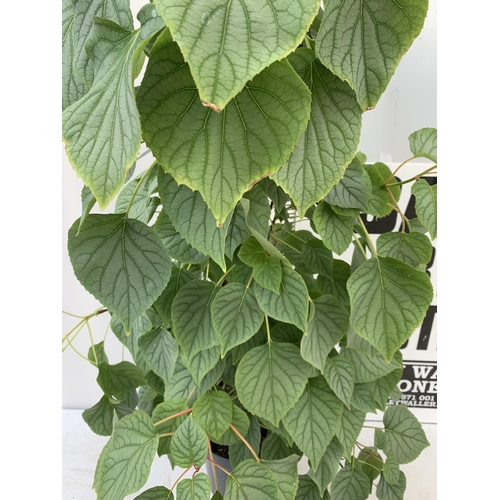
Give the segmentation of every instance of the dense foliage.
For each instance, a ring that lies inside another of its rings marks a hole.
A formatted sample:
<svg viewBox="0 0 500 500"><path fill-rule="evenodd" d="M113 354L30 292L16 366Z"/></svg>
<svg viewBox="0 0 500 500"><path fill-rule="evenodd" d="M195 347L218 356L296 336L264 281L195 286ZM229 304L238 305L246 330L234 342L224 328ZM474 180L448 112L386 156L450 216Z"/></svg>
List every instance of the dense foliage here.
<svg viewBox="0 0 500 500"><path fill-rule="evenodd" d="M433 254L430 239L437 238L436 189L420 177L437 168L437 130L424 128L409 136L412 157L430 160L429 169L403 181L383 163L370 164L357 149L363 112L377 104L400 60L422 28L428 0L327 0L324 12L318 0L243 0L239 1L161 0L144 5L137 16L141 26L135 30L128 1L63 0L63 132L68 158L83 181L82 214L68 232L68 251L77 279L103 306L83 319L62 339L66 346L93 316L110 313L112 330L134 359L110 365L103 342L91 345L87 359L97 367L102 399L82 414L92 431L110 437L96 464L94 484L98 500L120 500L144 487L155 455L167 455L173 464L186 469L171 491L161 485L139 495L136 500L203 500L222 498L199 467L215 467L211 447L227 447L233 471L227 471L226 500L366 500L375 481L379 500L402 499L407 481L399 466L415 460L429 443L417 419L405 405L387 406L388 397L397 402L402 371L401 347L422 322L434 293L425 269ZM399 210L403 229L372 241L364 223L366 213L379 219ZM370 446L357 441L368 412L386 412ZM402 184L411 183L418 217L408 221L398 206ZM150 167L134 176L135 165L142 142L153 159ZM299 476L297 464L301 456L307 457L310 472ZM90 213L96 204L103 210L115 199L114 213ZM133 86L145 64L145 72L137 87ZM403 178L405 161L397 170Z"/></svg>

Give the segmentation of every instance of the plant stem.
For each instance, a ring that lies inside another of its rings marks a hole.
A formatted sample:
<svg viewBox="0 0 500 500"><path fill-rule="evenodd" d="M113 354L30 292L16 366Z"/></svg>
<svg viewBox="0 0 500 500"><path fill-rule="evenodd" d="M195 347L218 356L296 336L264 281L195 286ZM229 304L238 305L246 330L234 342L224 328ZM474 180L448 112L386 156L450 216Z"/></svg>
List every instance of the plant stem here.
<svg viewBox="0 0 500 500"><path fill-rule="evenodd" d="M98 364L98 361L94 343L92 334L89 322L87 319L86 324L88 330L92 348L93 353L94 357L95 363Z"/></svg>
<svg viewBox="0 0 500 500"><path fill-rule="evenodd" d="M211 461L212 472L214 479L216 490L219 490L218 483L217 475L216 473L215 466L213 461L213 457L210 440L207 435L208 444L209 456L209 457Z"/></svg>
<svg viewBox="0 0 500 500"><path fill-rule="evenodd" d="M92 364L95 366L97 366L97 362L93 362L93 361L86 357L82 354L73 346L72 341L68 338L67 340L69 345L75 353L83 359Z"/></svg>
<svg viewBox="0 0 500 500"><path fill-rule="evenodd" d="M357 245L363 256L364 256L365 260L368 260L367 254L366 253L361 244L361 243L358 238L357 239L355 235L353 235L354 241Z"/></svg>
<svg viewBox="0 0 500 500"><path fill-rule="evenodd" d="M248 290L248 288L249 288L254 276L253 271L250 277L246 286L246 290Z"/></svg>
<svg viewBox="0 0 500 500"><path fill-rule="evenodd" d="M161 434L157 437L161 438L164 437L173 436L174 434L174 432L169 432L167 433Z"/></svg>
<svg viewBox="0 0 500 500"><path fill-rule="evenodd" d="M232 265L226 273L216 282L216 286L220 286L221 284L224 280L229 274L236 266L237 265Z"/></svg>
<svg viewBox="0 0 500 500"><path fill-rule="evenodd" d="M266 329L267 333L268 341L270 343L272 342L271 338L270 333L269 323L267 314L265 314Z"/></svg>
<svg viewBox="0 0 500 500"><path fill-rule="evenodd" d="M378 258L377 252L375 247L364 224L360 215L359 214L357 218L365 234L365 237L368 243L371 252L373 257Z"/></svg>
<svg viewBox="0 0 500 500"><path fill-rule="evenodd" d="M188 467L190 468L185 469L181 475L179 476L170 489L170 491L166 499L167 500L171 497L169 496L172 495L174 490L177 485L181 480L193 466Z"/></svg>
<svg viewBox="0 0 500 500"><path fill-rule="evenodd" d="M85 325L85 323L81 323L80 325L79 323L79 329L75 331L75 333L74 335L70 340L69 335L65 340L68 342L67 345L62 348L62 352L63 352L69 347L71 342L76 338ZM63 338L63 342L64 344L64 340Z"/></svg>
<svg viewBox="0 0 500 500"><path fill-rule="evenodd" d="M154 426L157 426L175 418L191 412L193 408L189 408L187 409L172 415L154 423Z"/></svg>
<svg viewBox="0 0 500 500"><path fill-rule="evenodd" d="M246 446L252 454L258 463L259 461L260 463L260 459L255 451L245 438L242 435L233 424L230 424L230 428L233 430Z"/></svg>
<svg viewBox="0 0 500 500"><path fill-rule="evenodd" d="M389 188L387 191L394 203L394 207L392 208L395 208L399 214L402 220L402 227L401 232L405 233L405 222L404 215L397 202L397 201Z"/></svg>
<svg viewBox="0 0 500 500"><path fill-rule="evenodd" d="M406 160L397 167L391 175L386 181L385 184L387 185L394 177L399 170L407 163L411 161L417 157L414 156Z"/></svg>
<svg viewBox="0 0 500 500"><path fill-rule="evenodd" d="M142 185L144 181L148 176L150 172L156 164L156 159L144 173L140 179L132 195L126 210L125 213L125 217L128 217L128 215L132 206L134 200Z"/></svg>
<svg viewBox="0 0 500 500"><path fill-rule="evenodd" d="M223 467L216 463L216 462L209 458L207 458L207 462L208 461L213 464L213 465L221 470L229 476L232 476L232 474Z"/></svg>
<svg viewBox="0 0 500 500"><path fill-rule="evenodd" d="M403 185L412 182L429 173L432 173L432 171L436 166L437 165L433 165L433 166L421 173L416 175L411 178L404 181L397 182L389 184L387 184L388 189L389 188L395 186Z"/></svg>

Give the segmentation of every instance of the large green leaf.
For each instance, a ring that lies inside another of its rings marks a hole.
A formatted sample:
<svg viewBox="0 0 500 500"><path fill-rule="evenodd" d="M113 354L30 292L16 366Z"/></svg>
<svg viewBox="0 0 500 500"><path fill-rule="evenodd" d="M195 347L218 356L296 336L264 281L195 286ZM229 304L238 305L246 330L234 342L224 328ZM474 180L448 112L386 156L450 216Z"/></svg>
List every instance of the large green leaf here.
<svg viewBox="0 0 500 500"><path fill-rule="evenodd" d="M300 457L296 455L292 455L281 460L269 461L262 461L261 463L271 471L278 485L278 495L277 500L294 500L297 491L299 479L298 475L297 466Z"/></svg>
<svg viewBox="0 0 500 500"><path fill-rule="evenodd" d="M426 180L422 179L413 184L411 191L415 198L415 208L418 219L429 232L433 241L437 236L437 183L431 186Z"/></svg>
<svg viewBox="0 0 500 500"><path fill-rule="evenodd" d="M377 486L376 495L379 500L403 500L407 482L405 474L401 471L399 471L399 478L397 484L392 484L387 481L383 473L381 477Z"/></svg>
<svg viewBox="0 0 500 500"><path fill-rule="evenodd" d="M210 487L210 481L208 476L203 473L198 473L191 479L182 479L177 486L176 493L176 500L208 500L211 492Z"/></svg>
<svg viewBox="0 0 500 500"><path fill-rule="evenodd" d="M378 353L372 358L365 354L349 348L346 348L341 351L340 356L350 361L354 367L356 383L370 382L378 379L399 368L402 368L402 356L400 351L396 352L390 362L386 362L382 355Z"/></svg>
<svg viewBox="0 0 500 500"><path fill-rule="evenodd" d="M99 458L95 473L94 484L98 500L122 500L125 496L138 490L146 483L158 444L158 435L150 417L144 411L136 411L124 417L115 424L112 437L103 450Z"/></svg>
<svg viewBox="0 0 500 500"><path fill-rule="evenodd" d="M426 447L430 446L425 434L420 423L406 405L397 405L386 408L383 420L385 429L385 440L382 449L387 456L393 456L401 464L406 464L411 462L417 458Z"/></svg>
<svg viewBox="0 0 500 500"><path fill-rule="evenodd" d="M278 484L271 470L263 464L252 460L246 460L237 465L233 470L231 475L227 477L226 490L224 497L225 500L277 500L279 492Z"/></svg>
<svg viewBox="0 0 500 500"><path fill-rule="evenodd" d="M153 230L143 223L120 215L106 214L90 214L76 236L79 220L75 221L68 233L68 252L76 276L83 286L123 322L126 332L130 332L133 322L157 299L168 283L171 270L171 263L159 238Z"/></svg>
<svg viewBox="0 0 500 500"><path fill-rule="evenodd" d="M232 420L233 406L231 399L227 393L223 391L213 391L208 391L195 402L193 406L193 418L203 429L208 434L212 436L217 440L228 430Z"/></svg>
<svg viewBox="0 0 500 500"><path fill-rule="evenodd" d="M225 271L225 262L224 253L226 237L230 222L229 218L222 227L218 227L214 216L199 192L194 192L186 186L178 185L171 175L165 173L160 169L158 176L159 193L162 200L164 209L175 228L186 242L196 249L211 257Z"/></svg>
<svg viewBox="0 0 500 500"><path fill-rule="evenodd" d="M410 149L415 157L422 157L430 159L432 161L437 162L437 129L433 128L423 128L412 133L409 137Z"/></svg>
<svg viewBox="0 0 500 500"><path fill-rule="evenodd" d="M331 189L343 176L346 167L356 153L361 127L361 110L356 100L356 95L350 87L321 64L315 57L314 51L306 48L299 48L288 58L293 67L297 70L311 91L312 97L310 120L297 145L283 167L272 178L290 195L298 209L299 215L303 216L309 207L329 193Z"/></svg>
<svg viewBox="0 0 500 500"><path fill-rule="evenodd" d="M248 411L264 418L276 425L297 402L305 387L308 377L313 375L312 367L302 359L298 347L292 344L271 342L266 345L254 348L242 358L236 372L236 386L239 399Z"/></svg>
<svg viewBox="0 0 500 500"><path fill-rule="evenodd" d="M178 356L179 352L178 344L172 336L169 331L162 328L158 328L139 338L139 347L143 352L145 361L153 371L164 380L168 380L173 374L176 360Z"/></svg>
<svg viewBox="0 0 500 500"><path fill-rule="evenodd" d="M424 272L419 271L400 261L389 257L371 258L358 268L349 279L347 285L348 291L351 298L351 324L356 333L372 344L385 358L388 363L394 354L409 337L423 320L433 297L433 289L428 275Z"/></svg>
<svg viewBox="0 0 500 500"><path fill-rule="evenodd" d="M365 500L369 497L371 489L371 484L369 478L361 471L353 467L349 464L346 464L337 474L333 480L331 486L331 497L335 499L350 500Z"/></svg>
<svg viewBox="0 0 500 500"><path fill-rule="evenodd" d="M256 76L227 106L220 114L202 105L188 67L184 61L178 46L171 38L166 29L160 36L152 49L148 66L137 97L144 137L159 162L178 182L198 191L212 211L219 225L224 222L244 193L258 180L278 170L291 152L308 122L310 110L310 92L286 61L278 61Z"/></svg>
<svg viewBox="0 0 500 500"><path fill-rule="evenodd" d="M62 5L62 109L64 109L81 98L85 94L88 89L77 75L75 65L75 29L74 25L75 17L75 11L74 0L63 0Z"/></svg>
<svg viewBox="0 0 500 500"><path fill-rule="evenodd" d="M220 343L213 325L211 315L211 305L218 288L214 283L208 281L192 280L183 286L179 291L175 297L172 304L172 319L173 333L189 360L198 352L215 346Z"/></svg>
<svg viewBox="0 0 500 500"><path fill-rule="evenodd" d="M143 385L146 385L146 381L140 369L133 364L127 361L123 361L117 364L111 365L107 363L100 363L97 379L98 383L107 396L114 396L120 399L122 395Z"/></svg>
<svg viewBox="0 0 500 500"><path fill-rule="evenodd" d="M309 379L303 393L297 403L286 415L283 420L286 428L298 446L309 459L313 470L317 469L320 460L333 437L341 417L343 404L334 394L322 376Z"/></svg>
<svg viewBox="0 0 500 500"><path fill-rule="evenodd" d="M317 368L322 371L324 367L326 358L335 345L342 339L347 332L349 325L349 313L339 301L330 295L324 295L313 301L314 307L314 312L308 326L308 332L302 339L300 349L303 358Z"/></svg>
<svg viewBox="0 0 500 500"><path fill-rule="evenodd" d="M323 373L328 384L339 399L349 408L351 403L355 382L355 370L353 365L349 360L336 355L335 357L326 359Z"/></svg>
<svg viewBox="0 0 500 500"><path fill-rule="evenodd" d="M63 111L63 138L65 142L68 159L84 182L89 187L96 198L101 209L105 208L118 192L124 183L127 171L135 161L141 142L141 129L139 115L135 102L135 93L132 81L132 67L135 50L141 50L139 30L131 32L106 19L94 18L94 28L86 43L86 49L92 56L95 66L95 77L94 82L88 93Z"/></svg>
<svg viewBox="0 0 500 500"><path fill-rule="evenodd" d="M220 111L242 90L247 82L275 61L282 59L293 50L302 40L319 7L319 0L301 0L291 3L284 0L244 0L234 3L223 0L214 0L208 4L202 0L171 2L167 0L157 0L158 11L172 31L173 38L179 45L189 65L201 99L205 105Z"/></svg>
<svg viewBox="0 0 500 500"><path fill-rule="evenodd" d="M339 215L334 211L328 203L322 201L315 209L313 217L313 221L317 231L325 245L334 252L339 255L343 254L352 243L354 223L352 218Z"/></svg>
<svg viewBox="0 0 500 500"><path fill-rule="evenodd" d="M421 233L388 232L380 235L376 241L377 252L380 257L392 257L407 263L411 266L417 268L428 263L432 256L433 247L428 237Z"/></svg>
<svg viewBox="0 0 500 500"><path fill-rule="evenodd" d="M401 59L422 29L428 8L428 0L404 0L397 2L393 0L365 0L361 2L354 0L330 0L325 7L325 11L316 41L316 52L320 60L335 74L349 83L356 92L358 101L363 110L373 108L386 88Z"/></svg>
<svg viewBox="0 0 500 500"><path fill-rule="evenodd" d="M105 394L94 406L83 411L82 416L83 419L91 429L95 433L102 436L111 436L113 429L113 422L114 410L113 406Z"/></svg>
<svg viewBox="0 0 500 500"><path fill-rule="evenodd" d="M208 452L208 443L207 436L191 415L182 422L182 423L176 430L171 442L171 456L177 466L185 468L193 466L200 467L205 463Z"/></svg>
<svg viewBox="0 0 500 500"><path fill-rule="evenodd" d="M336 437L334 437L328 445L325 452L319 462L316 471L310 470L309 469L308 474L317 485L322 495L323 495L327 487L335 477L339 468L341 459L343 455L343 447Z"/></svg>
<svg viewBox="0 0 500 500"><path fill-rule="evenodd" d="M214 300L211 307L212 317L214 326L221 343L221 352L223 356L232 348L245 342L257 333L264 320L264 314L259 307L253 291L249 288L239 283L230 283L222 288Z"/></svg>
<svg viewBox="0 0 500 500"><path fill-rule="evenodd" d="M303 331L307 331L307 324L309 305L309 297L307 287L302 277L291 266L282 263L282 280L279 295L272 291L264 288L256 283L254 287L255 295L260 308L266 314L277 320L295 325Z"/></svg>

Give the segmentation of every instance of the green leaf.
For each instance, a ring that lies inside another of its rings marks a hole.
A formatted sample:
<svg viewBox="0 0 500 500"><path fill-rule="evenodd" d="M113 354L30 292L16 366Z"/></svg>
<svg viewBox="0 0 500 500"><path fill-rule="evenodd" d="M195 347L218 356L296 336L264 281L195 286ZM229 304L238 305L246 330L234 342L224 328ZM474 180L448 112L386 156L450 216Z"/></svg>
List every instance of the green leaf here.
<svg viewBox="0 0 500 500"><path fill-rule="evenodd" d="M328 384L336 395L348 408L350 407L355 381L355 372L353 364L349 360L336 355L335 357L326 359L323 374Z"/></svg>
<svg viewBox="0 0 500 500"><path fill-rule="evenodd" d="M180 356L179 356L176 363L173 376L169 379L165 385L165 392L164 397L166 401L176 399L186 399L196 385L191 374L182 360Z"/></svg>
<svg viewBox="0 0 500 500"><path fill-rule="evenodd" d="M326 202L337 207L348 209L357 209L355 210L366 212L369 207L368 202L371 195L372 187L370 177L356 156L345 171L344 176L331 190L324 198Z"/></svg>
<svg viewBox="0 0 500 500"><path fill-rule="evenodd" d="M426 235L419 233L388 232L380 235L376 241L377 252L380 257L391 257L402 261L415 268L428 263L432 256L433 247L429 239Z"/></svg>
<svg viewBox="0 0 500 500"><path fill-rule="evenodd" d="M98 500L110 500L123 499L126 495L136 492L146 483L158 444L158 434L149 416L144 411L137 411L124 417L115 424L112 437L102 451L96 468L94 484Z"/></svg>
<svg viewBox="0 0 500 500"><path fill-rule="evenodd" d="M312 238L302 245L302 258L305 265L314 273L329 277L332 273L333 267L333 259L332 252L324 246L324 244L320 239Z"/></svg>
<svg viewBox="0 0 500 500"><path fill-rule="evenodd" d="M431 186L426 180L422 179L413 184L411 191L415 198L415 208L418 219L429 232L433 241L437 236L437 183Z"/></svg>
<svg viewBox="0 0 500 500"><path fill-rule="evenodd" d="M406 488L407 483L405 474L401 471L399 471L399 478L397 484L392 484L387 481L385 476L383 473L377 486L376 495L379 500L403 500Z"/></svg>
<svg viewBox="0 0 500 500"><path fill-rule="evenodd" d="M191 479L183 479L178 483L176 491L176 500L208 500L211 492L209 477L203 473L198 473Z"/></svg>
<svg viewBox="0 0 500 500"><path fill-rule="evenodd" d="M342 414L342 403L331 390L323 377L316 377L309 380L303 393L297 403L286 415L283 420L285 427L291 435L294 441L310 460L312 469L316 470L321 459L334 435Z"/></svg>
<svg viewBox="0 0 500 500"><path fill-rule="evenodd" d="M99 385L107 396L114 396L121 400L121 395L147 383L141 370L133 364L127 361L123 361L117 364L111 365L107 363L100 363L97 379Z"/></svg>
<svg viewBox="0 0 500 500"><path fill-rule="evenodd" d="M235 467L231 475L227 477L226 486L226 491L224 497L225 500L277 500L279 493L278 484L272 472L264 465L253 460L246 460Z"/></svg>
<svg viewBox="0 0 500 500"><path fill-rule="evenodd" d="M282 212L290 198L283 190L283 189L276 185L276 183L268 177L266 177L259 182L259 185L264 191L272 201L275 209L278 214Z"/></svg>
<svg viewBox="0 0 500 500"><path fill-rule="evenodd" d="M76 276L83 286L114 314L118 316L123 323L128 333L135 320L151 306L166 286L170 277L171 263L160 240L153 230L143 223L120 215L106 214L94 214L88 216L77 237L78 219L71 227L68 234L68 252Z"/></svg>
<svg viewBox="0 0 500 500"><path fill-rule="evenodd" d="M397 405L386 408L383 420L385 428L385 441L382 449L387 456L392 456L397 460L399 464L406 464L411 462L417 458L426 447L430 446L421 425L411 411L404 405Z"/></svg>
<svg viewBox="0 0 500 500"><path fill-rule="evenodd" d="M204 395L197 399L193 406L193 418L201 427L206 433L218 439L228 430L232 419L233 409L232 400L226 392L222 391L207 391Z"/></svg>
<svg viewBox="0 0 500 500"><path fill-rule="evenodd" d="M305 387L308 377L312 375L312 367L301 358L298 347L291 344L271 342L266 345L254 348L246 354L240 362L236 372L236 386L239 398L241 402L250 413L261 416L276 425L296 403Z"/></svg>
<svg viewBox="0 0 500 500"><path fill-rule="evenodd" d="M352 218L337 215L328 203L322 202L317 207L312 218L318 233L326 246L338 255L344 253L350 245L352 241L354 224Z"/></svg>
<svg viewBox="0 0 500 500"><path fill-rule="evenodd" d="M94 406L83 411L82 416L83 419L94 433L101 436L111 436L113 429L113 425L114 407L110 402L108 397L105 394Z"/></svg>
<svg viewBox="0 0 500 500"><path fill-rule="evenodd" d="M314 307L314 314L308 325L308 334L303 336L300 349L302 357L311 364L322 371L328 354L333 348L345 335L349 326L349 313L339 301L330 295L324 295L313 301Z"/></svg>
<svg viewBox="0 0 500 500"><path fill-rule="evenodd" d="M108 358L104 350L104 341L102 341L90 347L87 356L91 362L98 364L105 362L105 364L109 362ZM95 356L94 354L95 351Z"/></svg>
<svg viewBox="0 0 500 500"><path fill-rule="evenodd" d="M316 40L316 52L320 61L343 80L347 81L356 93L358 101L363 111L374 107L385 90L401 59L422 29L428 8L428 0L406 0L399 2L388 0L381 2L370 0L359 2L355 0L334 0L327 3L320 28Z"/></svg>
<svg viewBox="0 0 500 500"><path fill-rule="evenodd" d="M74 24L75 16L75 8L73 0L63 0L62 5L62 109L64 109L81 98L86 93L87 88L77 74L75 66L75 28Z"/></svg>
<svg viewBox="0 0 500 500"><path fill-rule="evenodd" d="M171 38L166 29L160 36L152 49L148 66L137 97L144 138L161 165L179 182L200 193L220 225L224 222L242 196L256 181L278 170L291 152L306 127L310 111L310 92L286 61L279 61L264 69L219 113L201 103L188 66L184 62L178 46Z"/></svg>
<svg viewBox="0 0 500 500"><path fill-rule="evenodd" d="M437 129L433 128L423 128L412 133L409 138L410 149L415 157L422 157L427 158L432 161L437 162Z"/></svg>
<svg viewBox="0 0 500 500"><path fill-rule="evenodd" d="M271 337L273 341L280 342L290 343L300 345L301 341L303 337L303 332L293 325L286 323L276 323L271 329Z"/></svg>
<svg viewBox="0 0 500 500"><path fill-rule="evenodd" d="M157 487L150 488L142 493L138 496L133 499L135 500L166 500L172 492L163 486L155 486Z"/></svg>
<svg viewBox="0 0 500 500"><path fill-rule="evenodd" d="M301 454L301 450L294 444L292 439L290 436L290 443L286 442L283 437L278 434L273 430L273 432L269 432L263 441L262 444L261 456L263 460L279 460L295 454Z"/></svg>
<svg viewBox="0 0 500 500"><path fill-rule="evenodd" d="M93 30L85 46L95 65L95 79L88 93L63 111L63 139L66 144L67 155L77 174L91 190L102 211L115 196L123 185L128 170L135 161L140 148L141 138L141 128L139 116L135 101L135 92L132 81L132 65L135 50L140 50L139 29L132 32L107 19L95 17Z"/></svg>
<svg viewBox="0 0 500 500"><path fill-rule="evenodd" d="M186 284L179 290L172 303L172 320L173 332L179 344L190 360L197 352L219 345L219 340L212 323L211 312L212 302L219 288L213 283L208 281L192 280Z"/></svg>
<svg viewBox="0 0 500 500"><path fill-rule="evenodd" d="M283 459L272 461L262 461L261 463L271 471L278 485L278 495L277 500L294 500L297 491L299 479L297 469L297 465L300 458L298 455L293 455Z"/></svg>
<svg viewBox="0 0 500 500"><path fill-rule="evenodd" d="M322 495L317 485L312 478L307 475L299 475L299 484L297 493L296 500L322 500Z"/></svg>
<svg viewBox="0 0 500 500"><path fill-rule="evenodd" d="M249 200L250 204L247 209L243 208L245 215L245 220L249 228L256 230L263 238L267 239L269 234L269 224L271 213L269 199L266 193L261 189L259 185L256 185L249 191L244 194L244 198Z"/></svg>
<svg viewBox="0 0 500 500"><path fill-rule="evenodd" d="M225 246L225 253L231 261L233 259L234 253L238 247L246 241L251 235L250 231L245 222L245 211L239 202L235 208L228 228Z"/></svg>
<svg viewBox="0 0 500 500"><path fill-rule="evenodd" d="M347 348L355 350L366 355L371 359L377 356L378 352L371 344L361 337L355 332L350 325L346 336L347 340Z"/></svg>
<svg viewBox="0 0 500 500"><path fill-rule="evenodd" d="M409 337L423 320L433 297L433 288L427 273L416 270L403 262L389 257L370 258L358 268L348 280L347 287L351 300L351 324L356 333L372 344L384 357L389 362L394 354Z"/></svg>
<svg viewBox="0 0 500 500"><path fill-rule="evenodd" d="M383 476L386 483L393 485L397 485L399 481L401 472L399 466L399 464L395 458L389 455L386 460L383 469Z"/></svg>
<svg viewBox="0 0 500 500"><path fill-rule="evenodd" d="M367 413L376 413L377 405L373 392L373 388L374 382L368 383L355 384L352 397L352 406L357 409Z"/></svg>
<svg viewBox="0 0 500 500"><path fill-rule="evenodd" d="M374 447L364 447L359 453L357 459L356 465L360 465L361 470L365 473L372 483L379 475L384 465L384 462L381 456Z"/></svg>
<svg viewBox="0 0 500 500"><path fill-rule="evenodd" d="M230 283L222 288L212 303L211 310L214 328L221 342L221 352L223 357L231 348L243 343L255 335L261 326L264 320L264 314L259 307L253 291L249 288L237 283Z"/></svg>
<svg viewBox="0 0 500 500"><path fill-rule="evenodd" d="M295 69L300 68L300 75L308 86L312 95L310 120L297 145L283 167L273 176L273 180L289 194L297 207L299 215L303 216L308 208L324 197L343 176L346 167L356 153L361 127L361 112L355 94L349 85L333 74L315 58L314 51L306 48L299 48L287 58Z"/></svg>
<svg viewBox="0 0 500 500"><path fill-rule="evenodd" d="M254 457L246 445L238 438L238 441L233 444L229 445L229 458L233 468L243 461ZM257 416L251 416L248 431L244 437L258 455L260 452L261 438L262 438L260 425ZM237 413L233 406L233 418Z"/></svg>
<svg viewBox="0 0 500 500"><path fill-rule="evenodd" d="M267 342L267 337L265 325L263 324L259 330L255 335L245 342L235 347L231 350L231 357L233 365L237 365L244 355L248 352L255 347L260 346Z"/></svg>
<svg viewBox="0 0 500 500"><path fill-rule="evenodd" d="M344 500L365 500L369 497L371 489L371 484L369 479L364 473L348 464L346 464L337 474L333 480L331 486L331 494L332 498L338 498Z"/></svg>
<svg viewBox="0 0 500 500"><path fill-rule="evenodd" d="M232 406L232 412L231 423L244 438L247 434L250 426L250 420L246 412L233 403ZM215 440L212 435L209 437L220 445L229 446L242 442L238 435L234 432L232 428L228 428L220 438ZM260 446L260 437L258 443ZM259 430L259 436L260 434L260 428Z"/></svg>
<svg viewBox="0 0 500 500"><path fill-rule="evenodd" d="M392 173L388 166L382 163L378 162L373 165L363 165L369 175L372 186L372 192L368 204L368 213L380 218L387 216L394 210L395 203L400 199L401 189L399 185L388 187L387 188L386 183L392 175Z"/></svg>
<svg viewBox="0 0 500 500"><path fill-rule="evenodd" d="M365 420L366 412L361 411L354 408L349 409L344 406L337 433L337 437L344 448L344 455L350 456L353 447L359 435Z"/></svg>
<svg viewBox="0 0 500 500"><path fill-rule="evenodd" d="M171 30L174 40L179 44L192 72L194 81L200 93L200 100L217 111L221 110L244 89L246 83L272 63L284 58L299 45L318 10L319 4L318 0L301 0L291 4L283 0L275 0L271 3L265 0L246 0L234 4L218 0L208 4L200 0L194 2L185 0L175 3L164 0L157 0L158 11Z"/></svg>
<svg viewBox="0 0 500 500"><path fill-rule="evenodd" d="M191 414L176 430L171 442L171 455L176 465L183 468L187 468L193 466L200 467L205 463L208 452L208 444L207 437L203 430L195 421Z"/></svg>
<svg viewBox="0 0 500 500"><path fill-rule="evenodd" d="M176 360L179 353L179 348L177 343L170 333L170 332L162 328L158 328L139 338L139 348L143 351L145 361L153 371L164 380L168 380L173 374Z"/></svg>
<svg viewBox="0 0 500 500"><path fill-rule="evenodd" d="M333 438L328 445L325 452L319 462L316 471L310 470L309 469L308 474L318 487L320 491L321 495L323 495L325 491L336 475L340 465L340 461L343 455L343 447L336 437Z"/></svg>
<svg viewBox="0 0 500 500"><path fill-rule="evenodd" d="M188 360L186 360L186 365L194 380L198 387L200 387L205 376L213 369L214 369L220 360L220 344L207 349L200 350Z"/></svg>
<svg viewBox="0 0 500 500"><path fill-rule="evenodd" d="M230 218L222 227L218 227L214 216L199 193L193 191L186 186L180 185L170 175L164 173L161 168L158 173L158 187L164 210L177 231L185 241L195 249L210 257L225 271L225 264L224 251L227 232L230 224Z"/></svg>
<svg viewBox="0 0 500 500"><path fill-rule="evenodd" d="M391 395L394 390L398 390L397 385L401 379L403 371L402 365L400 368L393 371L383 377L372 382L373 390L373 394L376 402L379 408L384 411L387 404L388 399Z"/></svg>
<svg viewBox="0 0 500 500"><path fill-rule="evenodd" d="M378 428L374 430L374 444L377 449L383 449L386 440L386 436L383 430Z"/></svg>
<svg viewBox="0 0 500 500"><path fill-rule="evenodd" d="M156 33L161 29L165 27L165 23L162 18L158 14L157 9L155 4L151 3L147 3L141 7L137 14L137 18L141 24L141 33L140 35L143 40L150 37Z"/></svg>
<svg viewBox="0 0 500 500"><path fill-rule="evenodd" d="M341 351L340 355L351 362L354 367L355 373L355 379L357 383L371 382L378 379L399 368L402 368L402 357L401 352L397 351L390 362L386 362L382 355L377 353L375 357L371 358L364 354L351 349L346 348Z"/></svg>
<svg viewBox="0 0 500 500"><path fill-rule="evenodd" d="M173 399L158 404L153 411L151 417L154 423L156 423L180 412L187 409L187 404L185 399ZM177 429L187 417L187 415L181 415L156 426L158 434L163 434L173 432L175 432ZM159 456L170 453L170 444L173 436L166 436L159 439L158 454Z"/></svg>
<svg viewBox="0 0 500 500"><path fill-rule="evenodd" d="M80 230L82 225L86 219L96 202L96 200L94 196L88 187L89 186L84 186L81 193L82 209L82 214L80 218L80 221L77 233L77 236ZM68 0L71 1L73 0Z"/></svg>
<svg viewBox="0 0 500 500"><path fill-rule="evenodd" d="M308 301L309 297L307 287L301 276L291 267L282 263L282 278L279 295L262 287L256 283L254 287L255 295L260 308L264 313L279 321L293 324L303 331L307 331L308 305Z"/></svg>

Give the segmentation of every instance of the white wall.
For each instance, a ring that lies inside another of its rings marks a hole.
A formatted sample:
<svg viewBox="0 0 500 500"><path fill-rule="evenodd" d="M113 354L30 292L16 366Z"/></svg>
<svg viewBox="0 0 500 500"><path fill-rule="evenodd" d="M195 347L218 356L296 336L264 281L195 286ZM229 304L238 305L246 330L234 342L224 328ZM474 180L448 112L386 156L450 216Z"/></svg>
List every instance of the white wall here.
<svg viewBox="0 0 500 500"><path fill-rule="evenodd" d="M410 156L407 138L410 133L422 127L436 127L436 0L430 0L430 7L423 31L403 59L387 90L375 109L365 113L359 149L365 153L370 161L400 162ZM88 408L97 402L103 393L95 381L98 371L68 348L62 357L62 408ZM99 307L99 303L83 289L74 276L64 243L62 251L63 281L63 310L80 315L88 314ZM63 152L62 167L62 186L63 218L62 222L63 242L65 242L68 229L80 215L80 194L83 183L76 177ZM106 350L111 362L119 362L122 358L122 347L110 331L106 339ZM94 341L99 342L103 338L107 324L107 314L92 320ZM90 345L88 333L82 330L74 344L85 356ZM76 323L76 319L63 315L62 326L63 335ZM135 14L145 2L144 0L131 0L132 8ZM144 158L141 162L139 169L147 165L149 158Z"/></svg>

